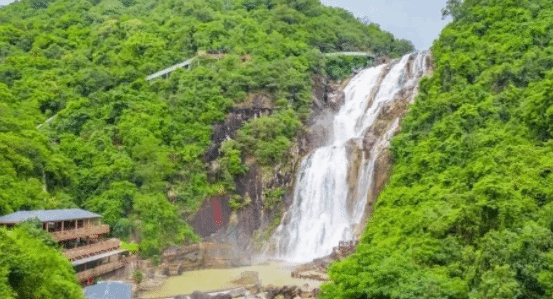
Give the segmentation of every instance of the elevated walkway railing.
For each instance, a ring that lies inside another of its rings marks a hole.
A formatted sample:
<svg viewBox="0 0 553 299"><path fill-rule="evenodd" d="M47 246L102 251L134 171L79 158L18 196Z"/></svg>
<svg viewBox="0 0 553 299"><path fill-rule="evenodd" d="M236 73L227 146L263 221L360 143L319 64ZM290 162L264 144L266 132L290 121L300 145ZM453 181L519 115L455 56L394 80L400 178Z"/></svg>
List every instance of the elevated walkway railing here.
<svg viewBox="0 0 553 299"><path fill-rule="evenodd" d="M333 53L326 53L323 55L328 56L363 56L375 58L376 57L372 54L365 52L335 52Z"/></svg>
<svg viewBox="0 0 553 299"><path fill-rule="evenodd" d="M147 81L157 78L161 76L167 75L172 72L179 68L181 68L188 67L193 61L196 57L194 57L189 59L162 70L151 75L146 78ZM336 52L332 53L326 53L323 55L328 56L339 56L343 55L348 56L363 56L375 58L376 57L372 54L365 52Z"/></svg>
<svg viewBox="0 0 553 299"><path fill-rule="evenodd" d="M108 273L113 271L124 267L131 262L135 261L135 255L127 258L123 258L123 259L98 266L94 268L77 273L77 277L79 281L85 281L91 278L97 277Z"/></svg>
<svg viewBox="0 0 553 299"><path fill-rule="evenodd" d="M195 58L196 57L189 59L177 64L170 67L162 70L151 75L146 78L147 81L149 81L158 77L169 74L170 73L179 68L188 67L192 62Z"/></svg>
<svg viewBox="0 0 553 299"><path fill-rule="evenodd" d="M86 226L82 228L73 229L54 232L51 233L54 239L58 242L67 240L80 238L93 236L94 237L104 234L109 233L110 230L109 225L99 225L95 226Z"/></svg>
<svg viewBox="0 0 553 299"><path fill-rule="evenodd" d="M117 239L108 239L110 240L101 241L97 243L89 245L82 246L71 249L65 250L64 254L67 259L72 260L93 255L98 253L115 249L119 248L121 242Z"/></svg>

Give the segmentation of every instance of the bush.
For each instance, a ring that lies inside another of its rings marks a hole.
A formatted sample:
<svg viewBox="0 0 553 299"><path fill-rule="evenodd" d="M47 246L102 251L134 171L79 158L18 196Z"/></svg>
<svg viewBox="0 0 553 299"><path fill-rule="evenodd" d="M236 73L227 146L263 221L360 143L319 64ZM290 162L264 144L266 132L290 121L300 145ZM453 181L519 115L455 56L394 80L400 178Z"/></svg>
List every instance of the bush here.
<svg viewBox="0 0 553 299"><path fill-rule="evenodd" d="M372 64L374 59L372 57L354 56L330 56L326 58L325 68L325 72L331 79L336 80L342 80L346 76L352 73L352 71L361 68L365 68Z"/></svg>
<svg viewBox="0 0 553 299"><path fill-rule="evenodd" d="M136 284L140 284L143 280L144 276L142 272L139 270L134 270L133 273L133 279Z"/></svg>
<svg viewBox="0 0 553 299"><path fill-rule="evenodd" d="M4 298L71 298L80 299L84 297L78 282L72 265L62 254L58 248L45 244L44 230L35 228L33 221L14 228L9 232L4 228L0 226L0 295Z"/></svg>

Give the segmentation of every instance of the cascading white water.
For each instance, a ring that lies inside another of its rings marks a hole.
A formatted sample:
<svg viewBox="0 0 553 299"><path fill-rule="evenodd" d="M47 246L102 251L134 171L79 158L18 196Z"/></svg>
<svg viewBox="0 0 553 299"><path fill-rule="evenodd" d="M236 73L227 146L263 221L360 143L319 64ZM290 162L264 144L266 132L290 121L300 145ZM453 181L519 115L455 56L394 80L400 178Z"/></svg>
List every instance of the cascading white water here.
<svg viewBox="0 0 553 299"><path fill-rule="evenodd" d="M342 240L350 240L354 238L352 227L360 222L365 208L368 189L373 178L372 171L374 167L376 153L388 146L388 140L397 127L400 120L395 120L390 130L377 140L368 157L364 157L363 163L360 169L355 194L352 194L347 181L348 171L348 162L347 146L353 142L359 145L366 131L376 119L383 104L394 100L397 94L404 86L416 84L426 67L425 63L426 51L418 54L410 54L393 63L390 68L383 65L363 70L352 79L345 90L345 102L335 117L333 125L333 136L327 136L326 146L319 148L303 160L296 181L293 202L285 221L276 229L273 239L276 249L276 257L290 261L303 262L330 254L333 248ZM356 196L354 209L348 209L348 196ZM409 63L411 55L417 55L413 63Z"/></svg>

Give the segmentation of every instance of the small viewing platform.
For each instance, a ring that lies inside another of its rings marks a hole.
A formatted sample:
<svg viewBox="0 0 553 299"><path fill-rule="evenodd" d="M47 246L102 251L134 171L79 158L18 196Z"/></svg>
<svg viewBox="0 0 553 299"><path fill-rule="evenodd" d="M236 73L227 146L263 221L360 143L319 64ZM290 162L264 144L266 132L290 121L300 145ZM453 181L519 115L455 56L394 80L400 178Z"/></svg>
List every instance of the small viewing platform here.
<svg viewBox="0 0 553 299"><path fill-rule="evenodd" d="M108 239L110 240L101 241L93 244L76 247L71 249L66 249L63 254L71 261L78 259L88 257L100 253L118 249L121 243L118 239Z"/></svg>
<svg viewBox="0 0 553 299"><path fill-rule="evenodd" d="M100 235L109 233L110 230L109 225L99 225L95 226L91 226L80 228L74 229L70 229L59 231L52 232L52 235L55 240L59 242L62 241L80 238L87 237L92 237L96 236L97 237Z"/></svg>
<svg viewBox="0 0 553 299"><path fill-rule="evenodd" d="M86 281L92 277L97 277L111 272L122 268L136 260L134 256L124 257L120 254L124 251L118 250L114 250L104 253L100 254L72 262L77 269L77 279L80 281Z"/></svg>

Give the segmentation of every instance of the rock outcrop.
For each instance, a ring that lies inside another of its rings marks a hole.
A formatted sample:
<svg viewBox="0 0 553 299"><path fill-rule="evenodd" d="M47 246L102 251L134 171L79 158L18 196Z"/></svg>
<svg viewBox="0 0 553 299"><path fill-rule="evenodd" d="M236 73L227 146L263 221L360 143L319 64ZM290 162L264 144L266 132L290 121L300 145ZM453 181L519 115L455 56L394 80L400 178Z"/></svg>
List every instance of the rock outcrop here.
<svg viewBox="0 0 553 299"><path fill-rule="evenodd" d="M317 148L325 145L333 133L332 124L336 113L345 101L344 89L350 81L332 82L323 76L314 76L313 81L313 115L306 121L309 129L299 135L289 154L290 159L270 169L260 167L253 161L245 160L250 167L249 172L235 179L236 193L250 204L237 211L232 211L229 206L229 196L224 195L211 198L205 201L201 209L194 215L192 223L197 232L207 241L222 242L230 242L236 252L240 252L242 260L236 261L236 265L248 265L253 254L252 237L274 226L273 219L279 215L286 220L286 210L292 202L292 195L294 176L303 157ZM354 198L360 198L357 184L363 163L375 153L372 149L378 146L378 142L395 134L399 129L399 122L406 112L416 90L416 84L402 91L396 96L402 98L382 107L375 123L365 131L364 138L352 141L347 150L349 161L347 179L349 187L348 207L351 211L357 206ZM232 137L245 121L271 113L270 101L262 96L252 96L253 100L248 101L241 107L231 110L225 122L214 126L213 145L206 153L204 160L209 163L215 160L219 155L219 148L222 142ZM367 203L362 224L366 222L372 211L372 207L379 193L387 182L390 169L390 155L388 150L378 151L373 167L373 179L367 195ZM277 208L267 208L265 195L265 191L285 187L289 192L282 197L282 204ZM213 213L215 201L221 206L222 222L216 223ZM385 67L380 77L378 87L394 63ZM357 236L361 233L364 225L359 224L355 229ZM376 87L371 94L370 106L378 92ZM408 74L404 80L411 78L415 74Z"/></svg>
<svg viewBox="0 0 553 299"><path fill-rule="evenodd" d="M377 154L373 168L373 179L367 195L367 202L364 215L361 223L367 223L373 210L376 199L387 183L390 175L392 164L391 154L388 148L382 149L377 151L378 143L383 138L388 139L399 133L401 121L408 111L409 105L413 103L418 92L418 84L407 85L398 92L395 99L384 105L381 109L373 126L369 127L365 132L362 142L362 149L366 157ZM424 63L429 67L424 70L424 75L429 75L432 71L432 64L430 56L426 56ZM406 69L413 70L414 56L411 56ZM402 80L406 81L414 77L416 74L409 72ZM365 226L358 226L355 232L357 236L360 236Z"/></svg>
<svg viewBox="0 0 553 299"><path fill-rule="evenodd" d="M230 294L226 293L222 294L210 295L209 294L197 291L188 296L189 299L230 299L234 297ZM182 298L186 298L187 297L182 296Z"/></svg>
<svg viewBox="0 0 553 299"><path fill-rule="evenodd" d="M205 200L200 210L189 219L196 231L207 241L232 243L235 251L240 252L243 257L242 261L236 261L237 265L249 265L252 252L251 239L254 232L266 230L272 223L275 216L282 212L278 209L266 209L265 204L265 191L281 187L291 190L297 166L303 157L312 150L322 145L327 136L333 132L329 129L335 113L343 103L345 99L343 88L346 82L337 83L329 81L326 77L316 76L313 80L314 97L313 104L313 114L307 123L310 128L307 132L300 133L295 143L290 150L290 159L284 164L277 165L269 171L260 167L255 163L248 163L250 169L247 173L236 178L235 182L236 192L243 199L247 198L250 204L234 213L229 205L230 197L225 195L217 196ZM208 149L204 157L205 163L213 163L219 156L219 150L221 145L225 140L233 138L236 132L247 120L272 113L269 100L262 95L254 96L241 107L234 108L230 110L226 120L222 123L214 125L212 140L213 145ZM215 222L213 208L218 205L221 210L221 223ZM291 202L291 194L286 194L282 199L282 208L286 209Z"/></svg>
<svg viewBox="0 0 553 299"><path fill-rule="evenodd" d="M277 287L270 285L264 288L265 294L265 298L269 299L278 298L292 299L299 298L316 298L320 291L318 288L311 288L306 284L300 287L298 286L287 286Z"/></svg>
<svg viewBox="0 0 553 299"><path fill-rule="evenodd" d="M211 162L218 158L220 154L219 151L221 145L225 140L232 139L237 131L242 125L242 124L250 119L260 117L271 113L273 109L266 107L257 107L242 108L234 108L230 109L227 119L222 123L214 125L213 130L212 139L213 145L207 149L206 153L204 156L204 162Z"/></svg>

